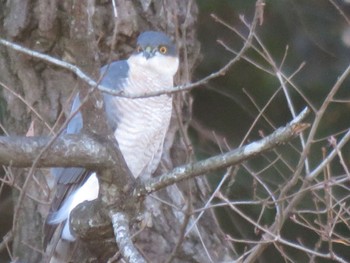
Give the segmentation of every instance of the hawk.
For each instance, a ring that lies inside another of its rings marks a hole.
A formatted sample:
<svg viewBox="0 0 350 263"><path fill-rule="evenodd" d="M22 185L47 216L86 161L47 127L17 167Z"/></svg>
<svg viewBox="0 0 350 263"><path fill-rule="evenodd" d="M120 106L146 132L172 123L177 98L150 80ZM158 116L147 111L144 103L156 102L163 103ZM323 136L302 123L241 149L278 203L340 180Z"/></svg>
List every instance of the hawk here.
<svg viewBox="0 0 350 263"><path fill-rule="evenodd" d="M108 123L114 134L126 163L132 174L135 178L149 178L158 166L161 158L164 140L168 129L172 112L172 97L168 94L145 98L130 99L104 94L104 105ZM124 91L137 94L154 91L173 86L173 79L178 69L179 61L176 47L167 35L161 32L148 31L139 35L134 53L126 60L115 61L101 68L101 85L117 91ZM62 224L63 228L60 234L62 239L67 242L75 240L75 236L71 231L69 225L69 217L72 210L79 204L86 200L90 201L98 197L99 187L97 176L93 171L88 171L82 168L53 168L53 173L57 182L56 192L51 207L51 212L46 223L51 225ZM83 126L83 120L81 114L77 113L67 126L66 134L79 133ZM76 110L80 105L78 94L73 102L72 111ZM46 236L46 242L52 238L53 231Z"/></svg>

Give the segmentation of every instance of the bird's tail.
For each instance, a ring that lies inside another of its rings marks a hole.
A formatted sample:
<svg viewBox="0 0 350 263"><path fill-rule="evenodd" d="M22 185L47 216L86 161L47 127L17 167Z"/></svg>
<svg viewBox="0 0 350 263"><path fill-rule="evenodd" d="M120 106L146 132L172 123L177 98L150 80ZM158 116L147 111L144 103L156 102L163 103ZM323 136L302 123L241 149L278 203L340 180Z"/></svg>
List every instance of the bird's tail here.
<svg viewBox="0 0 350 263"><path fill-rule="evenodd" d="M48 263L65 263L72 262L74 251L74 243L61 239L60 239L55 247L51 247L51 251L47 251L48 253L47 252L48 257L46 261ZM48 249L50 249L50 246L48 246Z"/></svg>
<svg viewBox="0 0 350 263"><path fill-rule="evenodd" d="M77 242L73 242L66 240L62 239L61 236L62 228L66 225L64 221L55 229L51 239L46 245L45 258L44 262L47 263L65 263L72 262L73 256Z"/></svg>

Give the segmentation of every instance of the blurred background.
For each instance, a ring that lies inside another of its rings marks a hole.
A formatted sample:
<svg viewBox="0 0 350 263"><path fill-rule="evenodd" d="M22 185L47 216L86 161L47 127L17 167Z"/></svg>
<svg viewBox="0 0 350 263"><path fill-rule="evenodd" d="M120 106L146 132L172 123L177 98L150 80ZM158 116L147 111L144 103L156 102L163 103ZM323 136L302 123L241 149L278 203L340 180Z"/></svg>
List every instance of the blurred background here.
<svg viewBox="0 0 350 263"><path fill-rule="evenodd" d="M223 76L211 81L207 85L193 90L194 102L193 109L192 136L197 158L202 159L257 139L274 131L276 127L282 126L289 122L293 117L284 92L271 64L275 65L286 78L293 76L290 83L286 85L291 103L297 114L307 106L315 111L307 118L309 123L313 122L315 115L339 77L350 64L350 1L316 0L303 1L299 0L267 0L264 11L263 25L257 27L256 34L260 41L253 40L253 45L270 57L269 62L253 48ZM243 45L244 41L234 30L247 37L248 31L242 20L251 23L254 12L255 1L238 0L204 1L197 1L200 8L198 34L201 44L202 59L198 66L194 76L196 80L218 70L234 57ZM291 144L280 147L272 153L265 154L236 168L220 190L231 200L263 200L269 194L256 180L261 180L274 193L278 193L280 188L290 179L299 160L301 147L300 140L294 140ZM336 94L334 103L329 106L319 125L308 159L311 171L323 160L322 151L329 152L333 149L328 140L331 136L339 140L350 127L350 79L348 78ZM320 238L323 228L316 225L329 222L324 214L300 216L296 221L289 220L282 229L284 236L291 241L325 253L329 252L329 247ZM226 232L238 239L257 240L259 236L256 229L235 213L224 208L216 211ZM298 250L287 247L281 248L295 261L290 261L277 247L270 246L258 262L333 262L333 260L319 258L313 259ZM350 261L350 243L349 212L341 224L334 224L339 242L335 241L333 249L342 256L346 261ZM310 191L297 208L304 209L327 209L323 199L325 193L321 191ZM241 209L253 218L260 218L260 223L269 225L273 222L275 215L274 208L270 207L263 211L253 206L246 206ZM349 183L333 188L333 193L348 206ZM338 178L344 174L344 168L337 159L330 166L331 176ZM222 178L225 170L207 176L214 190ZM342 150L346 166L350 165L349 154L350 148L348 143ZM249 246L234 241L238 254L242 254ZM263 115L258 117L264 107Z"/></svg>
<svg viewBox="0 0 350 263"><path fill-rule="evenodd" d="M291 0L277 1L271 0L266 2L263 25L257 27L257 34L277 65L286 76L292 75L305 61L305 66L293 77L292 81L306 98L301 97L293 87L289 89L295 108L299 111L308 105L305 98L315 107L319 107L335 82L350 63L350 26L337 8L328 0L313 0L307 1ZM237 146L248 130L257 115L257 111L254 102L262 108L281 85L276 77L258 68L251 63L242 59L223 76L212 81L205 86L192 91L195 98L194 109L194 118L209 129L213 129L219 134L225 137L231 146ZM228 46L238 52L243 44L242 39L231 30L214 20L211 15L215 15L247 37L247 29L239 19L239 15L244 15L246 21L250 23L253 16L255 1L234 0L208 1L197 1L200 8L198 30L201 47L202 59L193 78L199 79L219 69L235 56L216 41L221 40ZM276 126L280 126L291 120L291 114L282 91L280 91L270 104L266 113ZM350 120L345 112L350 106L348 102L329 113L329 123L324 125L324 130L320 132L320 136L326 136L337 130L349 127ZM255 52L251 50L246 55L267 70L272 70L270 66ZM336 96L340 99L349 99L350 95L349 80ZM350 4L345 1L334 1L345 15L350 16ZM255 129L268 131L264 123L260 122ZM259 136L256 132L251 135Z"/></svg>

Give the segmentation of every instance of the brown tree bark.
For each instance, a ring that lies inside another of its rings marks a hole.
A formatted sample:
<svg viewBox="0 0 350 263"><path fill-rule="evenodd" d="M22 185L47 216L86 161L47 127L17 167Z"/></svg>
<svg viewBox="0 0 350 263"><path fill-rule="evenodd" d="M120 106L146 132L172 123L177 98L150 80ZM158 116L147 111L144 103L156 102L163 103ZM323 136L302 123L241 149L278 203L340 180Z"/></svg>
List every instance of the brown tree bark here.
<svg viewBox="0 0 350 263"><path fill-rule="evenodd" d="M36 0L14 0L12 1L0 1L1 37L32 49L77 65L92 77L96 77L100 65L112 60L125 58L132 50L138 33L147 30L156 30L163 31L172 36L178 45L182 62L177 80L177 85L190 80L192 71L199 57L199 44L196 38L196 25L197 7L194 1L171 0L153 1L137 1L115 0L116 6L114 10L112 1L82 1ZM7 109L4 126L9 135L26 135L30 124L34 125L33 135L37 136L50 134L50 127L60 127L70 109L70 98L79 90L86 90L71 72L0 46L0 81L5 86L2 90L2 97L6 101ZM178 246L172 262L200 262L219 261L229 256L225 244L221 244L220 231L212 214L206 213L186 237L181 239L185 225L193 219L186 216L196 204L201 202L207 194L207 184L203 178L168 187L156 194L158 198L148 197L145 201L145 210L149 213L152 220L135 239L135 244L149 262L165 262ZM48 190L52 183L47 172L43 170L36 171L34 177L28 178L28 170L13 170L16 185L21 189L25 185L26 191L33 199L26 196L15 208L13 253L20 261L31 262L39 262L43 259L42 250L42 228L48 208L49 195ZM186 124L190 118L191 106L189 94L176 94L174 117L167 137L166 148L162 164L156 173L159 174L191 159L191 149L186 134ZM94 133L103 133L103 127L91 125L101 122L91 116L102 116L90 114L90 117L83 117L88 127L83 127ZM84 262L96 257L95 253L96 243L90 242L91 254L79 253L80 257L75 262ZM100 247L99 255L105 259L111 256L110 245L106 243ZM14 190L14 204L18 201L21 192ZM137 229L139 225L135 223L132 228ZM17 97L23 97L25 104Z"/></svg>

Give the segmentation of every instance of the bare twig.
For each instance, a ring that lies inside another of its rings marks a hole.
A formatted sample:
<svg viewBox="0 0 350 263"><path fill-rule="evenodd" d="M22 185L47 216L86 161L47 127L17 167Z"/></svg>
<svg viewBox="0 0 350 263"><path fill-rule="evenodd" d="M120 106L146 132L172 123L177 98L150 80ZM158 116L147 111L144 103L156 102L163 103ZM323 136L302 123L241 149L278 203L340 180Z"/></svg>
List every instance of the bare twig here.
<svg viewBox="0 0 350 263"><path fill-rule="evenodd" d="M339 78L327 96L324 102L321 107L318 111L315 119L311 127L305 147L302 154L301 154L297 170L294 174L292 179L288 182L282 190L280 195L283 199L284 194L292 187L294 186L300 175L303 167L304 162L308 154L312 143L311 143L314 139L317 130L320 124L321 120L324 115L327 108L331 102L334 96L350 73L350 65L347 68ZM329 160L334 158L333 154L329 154L329 156L313 171L306 177L312 179L313 178L320 173L323 169L325 162L329 163ZM335 156L336 152L337 151L333 151Z"/></svg>
<svg viewBox="0 0 350 263"><path fill-rule="evenodd" d="M205 212L206 210L206 208L208 208L213 200L216 196L216 195L220 190L222 186L226 181L228 177L232 175L232 168L230 167L226 172L222 179L221 179L219 183L216 187L214 191L206 203L204 207L204 211L203 209L192 223L191 221L191 225L188 228L186 232L186 234L187 236L192 229L198 222L199 220Z"/></svg>
<svg viewBox="0 0 350 263"><path fill-rule="evenodd" d="M308 248L306 246L297 244L289 241L283 238L279 235L274 233L258 224L252 219L245 214L239 209L230 203L223 195L219 195L218 197L229 204L230 208L240 215L243 218L259 229L265 233L264 235L264 239L259 241L252 241L254 242L258 245L262 245L262 244L266 245L273 242L275 244L281 243L282 244L305 252L318 257L324 258L335 259L339 261L337 262L346 262L344 259L338 256L333 253L321 253ZM242 240L240 241L236 239L232 239L232 240L240 242L249 243L247 240ZM246 259L246 262L253 262L251 261L247 261Z"/></svg>
<svg viewBox="0 0 350 263"><path fill-rule="evenodd" d="M14 236L13 237L13 233L14 232L10 231L3 236L3 240L0 243L0 251L1 251L8 247L8 244L12 241Z"/></svg>
<svg viewBox="0 0 350 263"><path fill-rule="evenodd" d="M188 200L184 219L183 220L180 230L179 236L176 244L174 248L166 262L167 263L171 263L175 259L177 254L180 250L185 238L185 232L188 225L190 221L192 213L192 205Z"/></svg>
<svg viewBox="0 0 350 263"><path fill-rule="evenodd" d="M347 23L349 26L350 24L350 19L347 15L341 8L334 0L329 0L330 3L336 8L339 13L344 19Z"/></svg>
<svg viewBox="0 0 350 263"><path fill-rule="evenodd" d="M346 143L350 141L350 129L342 138L337 144L336 148L332 150L324 160L312 171L307 175L306 180L307 178L310 182L313 179L323 171L324 167L325 167L338 155L339 149L341 149Z"/></svg>
<svg viewBox="0 0 350 263"><path fill-rule="evenodd" d="M51 133L54 133L52 128L51 127L48 123L49 122L45 121L41 115L41 114L38 113L36 109L21 96L6 85L2 82L0 80L0 86L1 86L24 103L38 118L40 120L41 120Z"/></svg>
<svg viewBox="0 0 350 263"><path fill-rule="evenodd" d="M299 178L302 171L304 162L307 157L318 127L324 114L332 99L350 73L350 65L347 68L339 78L328 94L321 107L318 111L315 119L311 127L305 147L300 157L297 169L294 173L293 176L283 188L280 194L279 199L285 198L287 193L296 183ZM309 187L310 182L320 173L321 173L326 165L338 154L335 148L317 167L306 176L301 187L298 189L298 195L295 195L282 212L279 219L274 222L269 229L273 233L278 233L283 225L286 219L290 213L295 207L302 200L306 193L305 189ZM244 262L252 262L258 258L267 247L267 243L259 243L254 247L249 255ZM337 145L340 150L350 139L350 129Z"/></svg>
<svg viewBox="0 0 350 263"><path fill-rule="evenodd" d="M296 116L296 112L295 107L289 92L285 83L288 82L289 77L286 81L286 78L281 71L281 69L277 66L272 57L272 56L263 43L257 35L255 35L255 39L257 40L265 55L268 61L272 67L275 74L275 75L279 81L285 96L287 103L289 109L291 113L293 118ZM305 148L306 144L305 140L302 133L299 136L303 150ZM310 170L309 163L309 159L305 158L305 167L307 174Z"/></svg>

